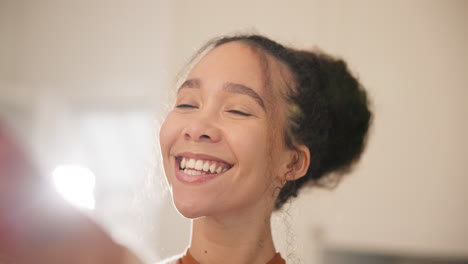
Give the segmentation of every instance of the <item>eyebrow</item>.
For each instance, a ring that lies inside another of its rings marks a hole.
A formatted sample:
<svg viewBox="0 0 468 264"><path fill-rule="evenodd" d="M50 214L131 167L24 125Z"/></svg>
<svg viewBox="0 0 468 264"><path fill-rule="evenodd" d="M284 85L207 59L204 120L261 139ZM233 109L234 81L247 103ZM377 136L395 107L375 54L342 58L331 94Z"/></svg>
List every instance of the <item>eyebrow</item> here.
<svg viewBox="0 0 468 264"><path fill-rule="evenodd" d="M263 100L258 93L253 90L253 89L241 84L240 84L228 82L223 85L223 90L229 92L233 93L242 94L249 96L255 100L263 109L265 109L265 105Z"/></svg>
<svg viewBox="0 0 468 264"><path fill-rule="evenodd" d="M201 86L201 80L199 79L187 79L189 80L185 80L179 88L178 91L183 88L200 88Z"/></svg>
<svg viewBox="0 0 468 264"><path fill-rule="evenodd" d="M257 92L256 92L251 88L241 84L229 82L225 82L223 86L223 90L231 93L242 94L246 95L252 98L253 99L265 110L265 105L263 100ZM178 90L179 91L183 88L201 88L201 80L199 79L188 79L182 84Z"/></svg>

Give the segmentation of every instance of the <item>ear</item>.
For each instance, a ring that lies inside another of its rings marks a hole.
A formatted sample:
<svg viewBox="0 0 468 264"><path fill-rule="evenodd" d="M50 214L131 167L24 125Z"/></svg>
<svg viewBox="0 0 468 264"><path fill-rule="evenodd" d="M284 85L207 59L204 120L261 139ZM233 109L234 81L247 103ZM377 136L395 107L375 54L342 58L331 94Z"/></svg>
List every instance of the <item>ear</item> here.
<svg viewBox="0 0 468 264"><path fill-rule="evenodd" d="M289 181L298 179L304 176L309 168L310 162L310 153L309 148L304 145L298 145L295 150L289 150L288 152L289 156L282 171L282 175L279 175L280 179Z"/></svg>

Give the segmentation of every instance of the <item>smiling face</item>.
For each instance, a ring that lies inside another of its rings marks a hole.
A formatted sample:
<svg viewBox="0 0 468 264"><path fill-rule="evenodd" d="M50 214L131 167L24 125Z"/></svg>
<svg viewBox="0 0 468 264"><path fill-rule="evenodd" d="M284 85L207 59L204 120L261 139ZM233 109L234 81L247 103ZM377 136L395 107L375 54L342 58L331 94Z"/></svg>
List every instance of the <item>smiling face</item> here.
<svg viewBox="0 0 468 264"><path fill-rule="evenodd" d="M284 175L284 165L290 152L285 146L283 138L284 115L285 103L271 91L270 85L266 85L265 71L258 54L250 47L240 42L231 42L215 48L207 54L196 64L179 90L175 106L166 119L160 131L160 141L165 173L172 190L174 203L181 214L189 218L233 213L237 214L245 210L271 209L276 197L274 193L280 182L279 177ZM270 67L270 73L280 66Z"/></svg>

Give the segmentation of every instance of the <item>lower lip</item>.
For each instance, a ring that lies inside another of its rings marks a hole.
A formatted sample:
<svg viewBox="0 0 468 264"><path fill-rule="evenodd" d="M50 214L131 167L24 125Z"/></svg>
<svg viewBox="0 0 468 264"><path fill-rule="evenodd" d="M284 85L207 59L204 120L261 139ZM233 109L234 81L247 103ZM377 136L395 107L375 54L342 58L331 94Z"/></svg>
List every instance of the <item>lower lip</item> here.
<svg viewBox="0 0 468 264"><path fill-rule="evenodd" d="M178 168L178 164L176 164L175 173L176 178L180 181L184 183L190 183L194 184L199 183L203 183L211 180L223 174L224 173L208 174L194 175L190 175L186 174Z"/></svg>

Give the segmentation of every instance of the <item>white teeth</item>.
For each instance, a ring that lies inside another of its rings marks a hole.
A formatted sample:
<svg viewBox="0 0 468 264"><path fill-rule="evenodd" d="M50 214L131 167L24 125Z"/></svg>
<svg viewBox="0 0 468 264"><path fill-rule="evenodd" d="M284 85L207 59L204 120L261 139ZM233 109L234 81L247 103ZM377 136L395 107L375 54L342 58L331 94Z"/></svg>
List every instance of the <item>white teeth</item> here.
<svg viewBox="0 0 468 264"><path fill-rule="evenodd" d="M201 170L203 167L203 161L201 160L197 160L195 165L195 169L197 170Z"/></svg>
<svg viewBox="0 0 468 264"><path fill-rule="evenodd" d="M216 168L216 162L214 162L214 164L213 162L209 168L210 172L213 173L215 172Z"/></svg>
<svg viewBox="0 0 468 264"><path fill-rule="evenodd" d="M195 163L197 162L193 159L191 159L187 162L186 166L189 168L195 168Z"/></svg>
<svg viewBox="0 0 468 264"><path fill-rule="evenodd" d="M191 169L186 169L182 171L184 172L184 173L188 175L199 175L206 174L201 171L199 171Z"/></svg>
<svg viewBox="0 0 468 264"><path fill-rule="evenodd" d="M209 171L209 167L210 167L209 161L205 161L202 169L204 170L202 171L208 172Z"/></svg>
<svg viewBox="0 0 468 264"><path fill-rule="evenodd" d="M184 171L184 173L188 174L189 175L197 175L204 174L203 172L219 173L224 172L228 170L228 168L223 168L222 163L219 167L218 162L214 161L198 160L196 160L192 158L188 158L182 157L180 161L180 169Z"/></svg>

